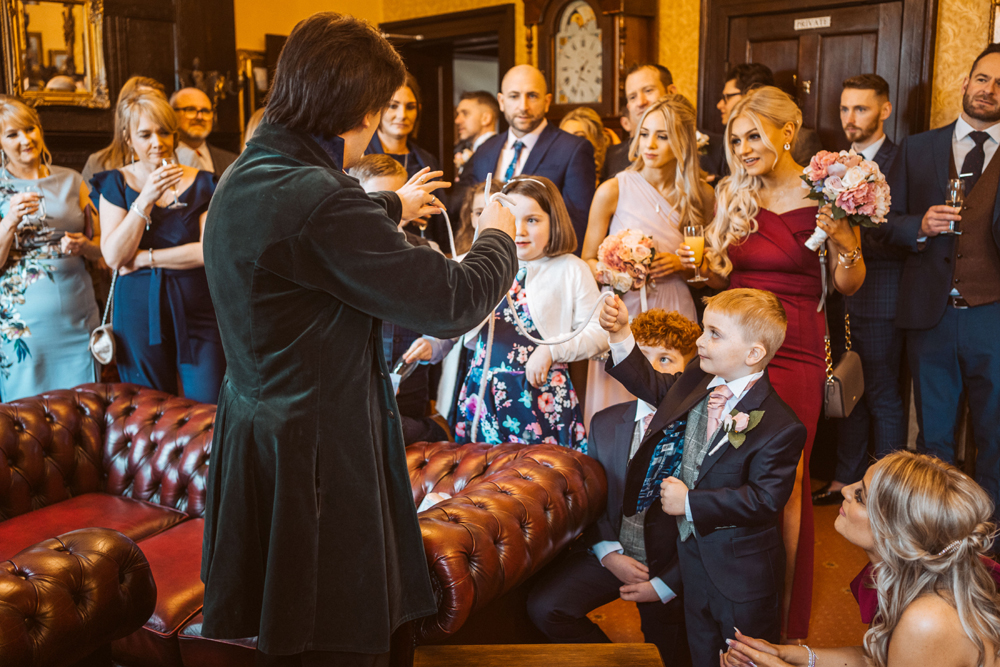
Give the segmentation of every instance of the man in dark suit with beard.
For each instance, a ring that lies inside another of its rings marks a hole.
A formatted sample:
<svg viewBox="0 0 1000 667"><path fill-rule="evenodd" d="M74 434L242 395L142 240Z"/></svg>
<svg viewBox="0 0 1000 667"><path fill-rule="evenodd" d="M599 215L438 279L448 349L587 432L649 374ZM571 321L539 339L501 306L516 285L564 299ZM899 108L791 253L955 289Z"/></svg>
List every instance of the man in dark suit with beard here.
<svg viewBox="0 0 1000 667"><path fill-rule="evenodd" d="M861 480L870 462L868 456L869 432L873 426L875 453L878 458L906 445L907 437L906 413L899 386L903 333L896 328L895 321L900 279L906 254L905 250L886 242L887 228L861 228L862 249L867 271L864 284L853 296L837 299L835 294L828 298L830 331L843 330L841 323L845 309L850 318L852 349L860 354L864 371L865 389L863 397L848 417L837 421L837 466L833 481L813 494L813 503L821 505L838 504L842 501L841 488ZM855 152L877 163L883 174L889 174L898 147L886 135L882 126L892 113L888 83L877 74L863 74L844 80L841 98L840 112L843 129Z"/></svg>

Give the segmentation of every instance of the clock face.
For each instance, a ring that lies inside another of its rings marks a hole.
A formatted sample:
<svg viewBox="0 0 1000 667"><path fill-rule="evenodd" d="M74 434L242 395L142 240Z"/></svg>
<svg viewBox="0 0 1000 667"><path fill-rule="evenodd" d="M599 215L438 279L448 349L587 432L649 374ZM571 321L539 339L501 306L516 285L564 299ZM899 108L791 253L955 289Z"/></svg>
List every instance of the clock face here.
<svg viewBox="0 0 1000 667"><path fill-rule="evenodd" d="M577 0L567 5L559 22L559 29L555 36L555 104L592 104L602 102L602 82L603 61L602 32L598 25L594 11L586 0Z"/></svg>

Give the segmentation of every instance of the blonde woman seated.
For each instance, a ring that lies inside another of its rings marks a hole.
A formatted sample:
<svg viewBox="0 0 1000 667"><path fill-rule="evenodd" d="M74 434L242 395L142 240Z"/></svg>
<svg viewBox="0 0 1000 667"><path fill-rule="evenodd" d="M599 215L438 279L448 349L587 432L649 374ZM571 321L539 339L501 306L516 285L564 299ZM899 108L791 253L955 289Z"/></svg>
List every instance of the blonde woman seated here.
<svg viewBox="0 0 1000 667"><path fill-rule="evenodd" d="M793 666L886 667L929 665L936 667L995 667L1000 664L1000 618L996 580L997 565L985 557L993 542L992 502L982 488L956 468L933 457L902 451L891 454L869 468L862 482L843 488L845 500L835 524L836 531L869 554L878 607L862 646L811 650L805 646L777 645L738 634L719 664L730 667L784 667ZM864 584L859 590L864 614Z"/></svg>

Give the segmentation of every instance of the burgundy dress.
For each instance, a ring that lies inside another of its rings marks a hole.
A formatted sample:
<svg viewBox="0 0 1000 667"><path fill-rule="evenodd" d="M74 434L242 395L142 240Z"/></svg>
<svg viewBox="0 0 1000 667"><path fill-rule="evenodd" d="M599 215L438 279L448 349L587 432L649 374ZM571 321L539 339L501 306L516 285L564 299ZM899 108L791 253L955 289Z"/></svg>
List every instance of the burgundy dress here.
<svg viewBox="0 0 1000 667"><path fill-rule="evenodd" d="M801 526L787 631L787 637L803 638L808 636L812 594L814 535L809 473L809 459L822 406L822 386L825 379L824 316L817 310L822 292L821 268L817 254L805 248L804 243L816 226L816 206L792 210L780 215L764 209L757 215L758 231L739 244L728 248L728 255L733 264L730 280L730 288L753 288L771 291L778 297L786 311L788 324L785 341L768 367L769 378L776 392L791 408L807 428L807 440L805 444Z"/></svg>

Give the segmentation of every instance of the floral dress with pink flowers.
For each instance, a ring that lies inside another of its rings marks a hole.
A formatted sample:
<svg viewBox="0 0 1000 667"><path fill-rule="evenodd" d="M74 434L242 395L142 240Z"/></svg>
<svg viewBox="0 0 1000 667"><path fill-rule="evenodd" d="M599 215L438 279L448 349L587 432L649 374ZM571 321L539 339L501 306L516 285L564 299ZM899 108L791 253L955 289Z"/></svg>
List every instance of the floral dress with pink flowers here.
<svg viewBox="0 0 1000 667"><path fill-rule="evenodd" d="M525 366L536 345L524 337L517 328L509 306L505 298L494 312L495 327L491 359L492 374L485 394L477 441L493 444L508 442L531 444L557 444L586 453L587 443L581 410L565 364L552 364L546 384L538 389L530 385L525 374ZM485 358L488 327L483 326L478 334L474 356L459 396L455 440L461 443L470 441L472 424L475 417ZM525 289L520 286L525 277L523 268L515 280L511 293L518 314L531 336L540 337L529 313Z"/></svg>

